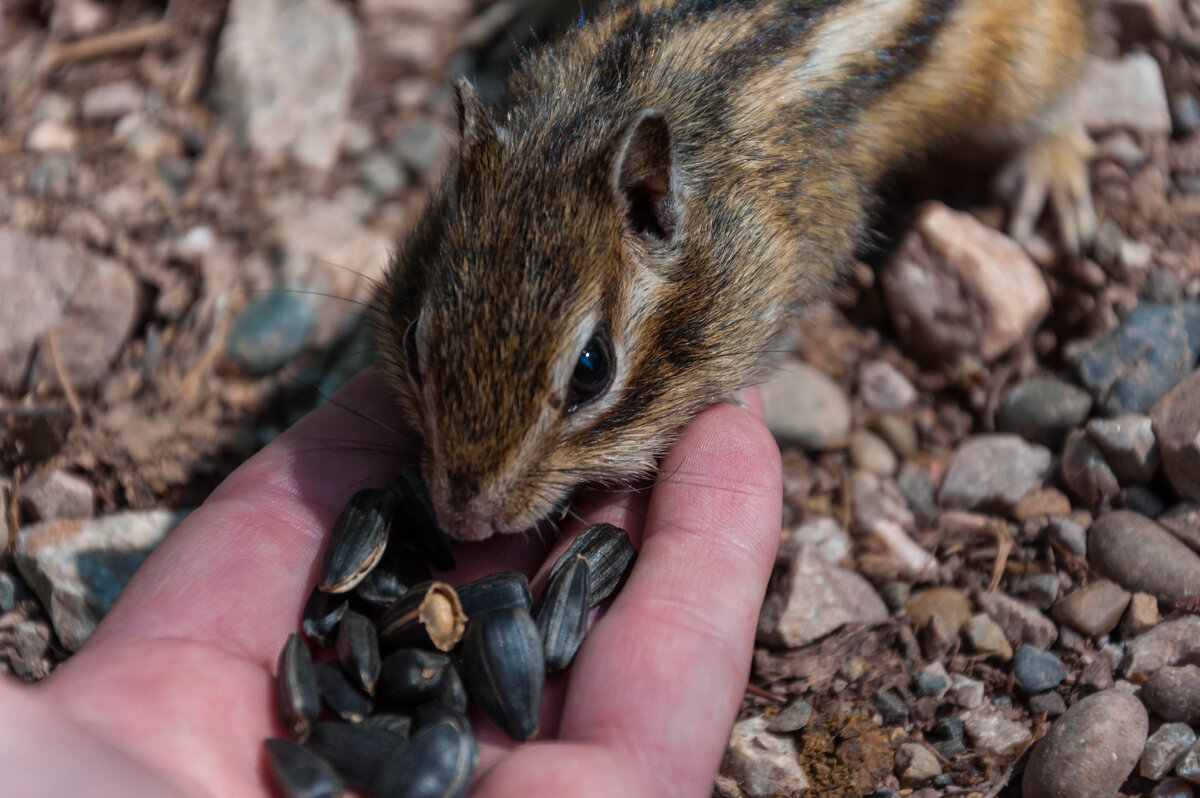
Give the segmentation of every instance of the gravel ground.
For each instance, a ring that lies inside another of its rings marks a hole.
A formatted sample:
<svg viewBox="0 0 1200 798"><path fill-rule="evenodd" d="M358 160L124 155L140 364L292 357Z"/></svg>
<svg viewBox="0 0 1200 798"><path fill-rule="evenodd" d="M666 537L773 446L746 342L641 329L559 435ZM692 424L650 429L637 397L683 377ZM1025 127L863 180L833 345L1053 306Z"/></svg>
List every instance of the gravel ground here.
<svg viewBox="0 0 1200 798"><path fill-rule="evenodd" d="M1082 108L1099 150L1091 171L1101 231L1092 256L1072 263L1057 250L1050 227L1024 251L1000 233L1005 212L984 193L945 185L961 173L930 165L902 184L868 252L833 299L796 322L793 351L767 387L768 421L784 449L785 503L780 555L760 620L754 671L714 796L863 795L1192 796L1200 777L1200 285L1200 2L1110 0ZM0 671L37 681L80 646L145 555L223 476L362 366L368 356L359 316L392 242L415 218L453 142L451 75L469 73L489 99L499 96L513 30L550 29L565 10L543 3L400 0L175 3L19 0L0 10L0 504L10 543L0 563ZM102 569L84 567L83 551L109 554Z"/></svg>

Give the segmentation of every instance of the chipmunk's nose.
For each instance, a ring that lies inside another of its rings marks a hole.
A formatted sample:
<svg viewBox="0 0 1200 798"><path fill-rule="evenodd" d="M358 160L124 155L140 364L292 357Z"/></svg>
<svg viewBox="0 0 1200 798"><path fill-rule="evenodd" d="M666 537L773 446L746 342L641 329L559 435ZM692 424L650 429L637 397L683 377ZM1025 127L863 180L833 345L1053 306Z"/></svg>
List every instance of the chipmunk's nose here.
<svg viewBox="0 0 1200 798"><path fill-rule="evenodd" d="M444 490L431 490L431 497L440 526L452 538L463 541L480 541L488 538L497 532L494 522L495 508L480 495L478 491L469 480L452 479L446 481Z"/></svg>

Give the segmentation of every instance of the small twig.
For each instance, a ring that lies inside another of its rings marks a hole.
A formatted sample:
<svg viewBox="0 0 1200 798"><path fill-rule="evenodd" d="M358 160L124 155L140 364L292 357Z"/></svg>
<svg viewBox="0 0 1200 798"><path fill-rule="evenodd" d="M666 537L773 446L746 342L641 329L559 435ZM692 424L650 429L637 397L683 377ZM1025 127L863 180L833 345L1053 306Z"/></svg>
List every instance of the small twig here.
<svg viewBox="0 0 1200 798"><path fill-rule="evenodd" d="M1014 540L1001 521L992 527L992 531L997 541L997 551L990 581L987 588L988 592L994 591L998 586L1004 573L1008 558L1014 546Z"/></svg>
<svg viewBox="0 0 1200 798"><path fill-rule="evenodd" d="M47 335L48 350L53 368L65 395L67 401L77 419L82 418L82 405L71 379L62 361L58 342L57 329L51 329Z"/></svg>
<svg viewBox="0 0 1200 798"><path fill-rule="evenodd" d="M42 65L42 69L48 69L68 62L86 60L135 49L167 40L173 34L173 28L169 23L161 21L111 32L72 42L53 45L46 55Z"/></svg>
<svg viewBox="0 0 1200 798"><path fill-rule="evenodd" d="M6 526L5 544L4 551L11 550L19 530L19 514L21 469L18 465L13 471L4 521Z"/></svg>
<svg viewBox="0 0 1200 798"><path fill-rule="evenodd" d="M745 688L746 693L762 699L768 700L781 705L786 703L786 698L775 694L769 691L748 682Z"/></svg>

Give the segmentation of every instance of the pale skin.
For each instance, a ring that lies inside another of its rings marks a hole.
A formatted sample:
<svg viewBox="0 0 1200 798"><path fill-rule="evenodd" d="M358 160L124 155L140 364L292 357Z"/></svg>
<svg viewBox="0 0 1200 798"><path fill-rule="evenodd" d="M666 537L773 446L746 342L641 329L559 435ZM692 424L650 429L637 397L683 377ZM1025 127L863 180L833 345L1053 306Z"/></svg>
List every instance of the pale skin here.
<svg viewBox="0 0 1200 798"><path fill-rule="evenodd" d="M272 679L285 635L297 629L300 612L316 576L323 540L347 497L360 487L381 484L400 461L397 454L353 447L400 447L400 438L327 402L234 472L151 556L83 649L35 689L0 680L0 793L17 796L217 796L235 798L272 794L261 740L283 734L275 719ZM738 403L713 406L692 421L663 461L663 473L653 490L592 496L579 507L587 522L605 520L627 528L641 552L636 569L610 608L596 621L567 678L550 680L539 740L518 747L508 742L481 717L473 716L483 755L470 796L708 796L749 674L755 623L778 540L782 489L778 449L762 423L761 397L752 389ZM535 573L548 554L546 545L513 537L458 547L453 582L508 567ZM339 395L339 401L389 424L398 423L377 375L362 375ZM574 520L564 530L569 537L582 527Z"/></svg>

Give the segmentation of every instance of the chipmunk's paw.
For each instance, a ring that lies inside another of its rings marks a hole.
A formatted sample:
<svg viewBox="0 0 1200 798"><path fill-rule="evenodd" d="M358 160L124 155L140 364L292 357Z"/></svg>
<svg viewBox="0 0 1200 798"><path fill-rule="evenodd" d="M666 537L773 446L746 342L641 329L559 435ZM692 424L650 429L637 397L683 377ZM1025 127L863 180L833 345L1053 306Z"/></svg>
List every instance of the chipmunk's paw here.
<svg viewBox="0 0 1200 798"><path fill-rule="evenodd" d="M1072 257L1077 257L1089 248L1095 238L1097 221L1089 187L1088 161L1096 148L1080 123L1072 123L1060 130L1034 142L1009 163L1001 173L997 182L1000 193L1010 200L1009 235L1019 243L1028 242L1048 200L1058 226L1060 238Z"/></svg>

